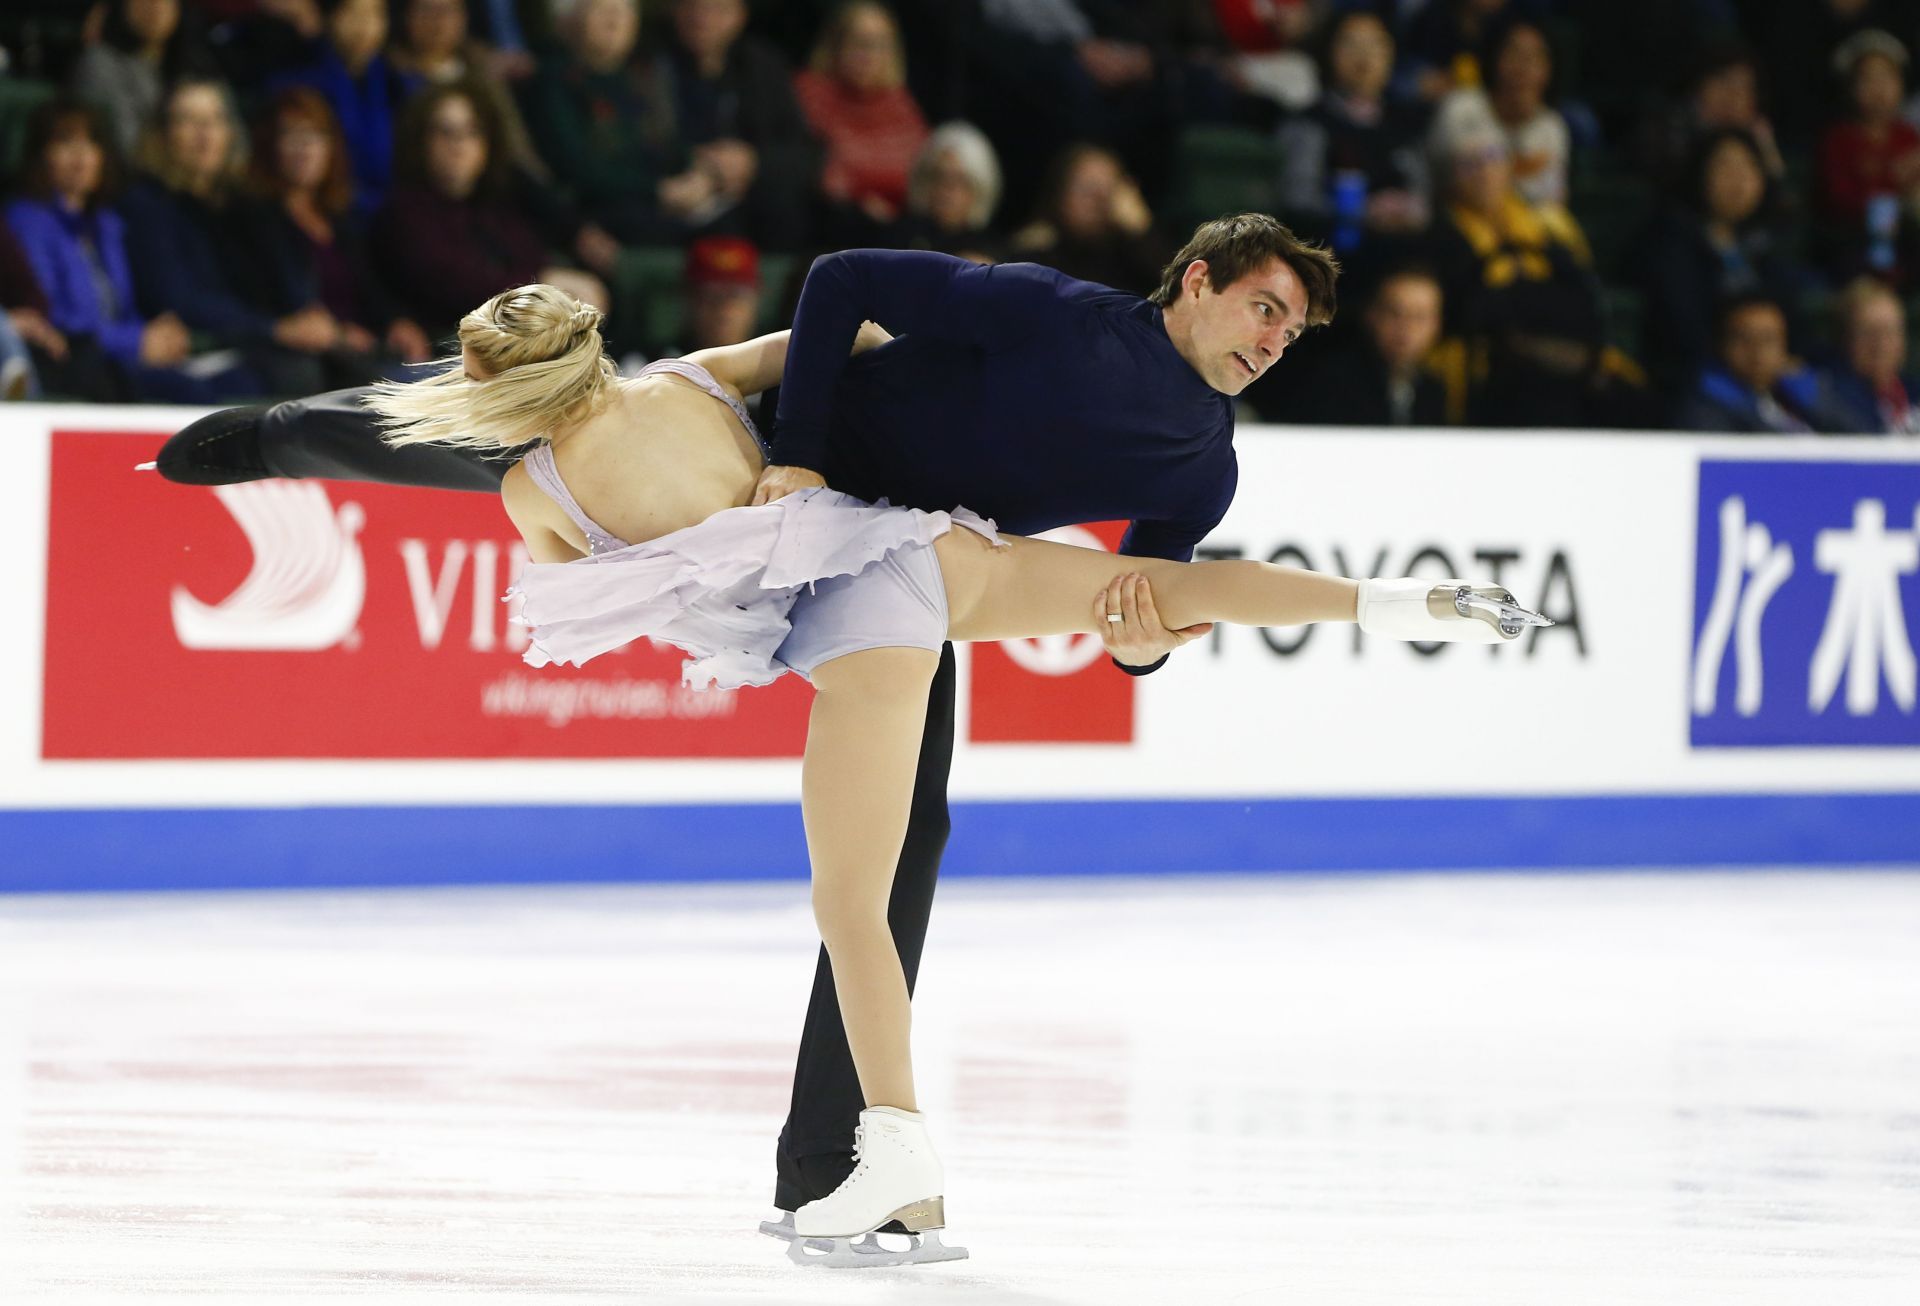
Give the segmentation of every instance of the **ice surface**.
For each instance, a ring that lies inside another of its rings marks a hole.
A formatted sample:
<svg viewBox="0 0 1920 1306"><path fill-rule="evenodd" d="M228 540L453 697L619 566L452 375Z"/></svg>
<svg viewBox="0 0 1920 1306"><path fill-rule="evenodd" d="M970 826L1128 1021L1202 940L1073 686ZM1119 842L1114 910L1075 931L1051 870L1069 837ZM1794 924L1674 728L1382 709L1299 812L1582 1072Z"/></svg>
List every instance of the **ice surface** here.
<svg viewBox="0 0 1920 1306"><path fill-rule="evenodd" d="M1024 1304L1111 1303L1908 1303L1920 1301L1920 875L1759 873L948 883L937 904L915 1021L921 1093L947 1161L950 1234L974 1259L938 1267L839 1272L792 1267L782 1245L758 1235L814 951L803 886L580 888L0 899L0 1302L221 1299Z"/></svg>

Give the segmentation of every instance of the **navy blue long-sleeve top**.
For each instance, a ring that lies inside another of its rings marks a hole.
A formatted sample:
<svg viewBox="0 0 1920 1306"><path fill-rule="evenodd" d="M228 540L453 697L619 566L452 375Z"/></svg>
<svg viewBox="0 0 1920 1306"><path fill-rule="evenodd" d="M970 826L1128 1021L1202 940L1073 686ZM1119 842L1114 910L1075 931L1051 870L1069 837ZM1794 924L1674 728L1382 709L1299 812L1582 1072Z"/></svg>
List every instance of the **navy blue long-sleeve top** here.
<svg viewBox="0 0 1920 1306"><path fill-rule="evenodd" d="M843 492L929 510L965 505L1018 535L1076 523L1128 520L1121 553L1185 561L1223 516L1238 484L1231 403L1185 362L1168 337L1158 305L1029 263L983 267L939 253L856 249L817 259L802 290L790 342L773 442L774 463L812 468ZM847 357L861 322L870 318L899 338L856 358Z"/></svg>

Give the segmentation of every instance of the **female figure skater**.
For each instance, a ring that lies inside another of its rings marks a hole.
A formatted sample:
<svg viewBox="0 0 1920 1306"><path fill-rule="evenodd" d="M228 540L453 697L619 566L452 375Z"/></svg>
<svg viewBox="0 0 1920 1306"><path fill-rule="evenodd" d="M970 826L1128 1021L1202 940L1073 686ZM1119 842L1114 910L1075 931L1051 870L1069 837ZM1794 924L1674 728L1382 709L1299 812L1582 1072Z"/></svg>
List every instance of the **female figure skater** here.
<svg viewBox="0 0 1920 1306"><path fill-rule="evenodd" d="M864 1098L855 1170L834 1192L795 1211L791 1255L833 1264L893 1264L966 1254L917 1237L908 1254L881 1253L869 1234L894 1220L916 1236L944 1227L943 1172L917 1108L909 1053L910 997L886 917L890 883L904 836L927 695L942 643L1092 631L1138 607L1143 578L1169 628L1219 621L1262 626L1351 621L1389 638L1495 643L1539 623L1503 590L1421 580L1359 581L1246 560L1185 564L1140 557L1121 575L1112 554L1007 535L959 505L949 513L887 508L820 487L749 507L767 451L740 401L782 378L786 332L653 365L632 381L619 379L602 348L599 311L550 286L532 284L495 296L460 322L461 364L419 383L383 385L369 400L393 444L436 442L527 452L502 481L504 505L534 558L516 585L532 635L528 661L578 663L647 635L686 650L689 684L762 685L794 670L815 686L801 785L815 909ZM885 342L885 333L867 326L855 350Z"/></svg>

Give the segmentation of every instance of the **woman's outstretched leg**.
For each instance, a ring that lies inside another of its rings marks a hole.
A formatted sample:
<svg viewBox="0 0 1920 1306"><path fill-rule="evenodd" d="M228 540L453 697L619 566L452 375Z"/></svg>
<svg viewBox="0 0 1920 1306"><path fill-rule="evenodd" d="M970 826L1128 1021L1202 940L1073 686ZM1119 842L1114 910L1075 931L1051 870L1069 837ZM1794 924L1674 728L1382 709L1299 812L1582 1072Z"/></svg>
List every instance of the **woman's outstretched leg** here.
<svg viewBox="0 0 1920 1306"><path fill-rule="evenodd" d="M1175 631L1212 622L1272 627L1328 622L1358 622L1365 631L1391 639L1496 643L1515 638L1524 628L1554 623L1519 606L1503 587L1414 578L1355 580L1245 559L1186 563L1147 558L1117 559L1102 551L1009 536L998 550L968 530L953 530L935 542L949 599L949 635L954 640L986 640L1099 630L1111 611L1107 592L1116 575L1132 571L1148 582L1161 624Z"/></svg>
<svg viewBox="0 0 1920 1306"><path fill-rule="evenodd" d="M887 919L891 883L905 835L930 683L938 665L938 652L907 648L883 648L854 653L819 665L811 674L816 689L802 774L803 809L813 878L812 897L816 920L829 955L846 1034L866 1104L916 1110L909 1046L910 1009L907 985Z"/></svg>
<svg viewBox="0 0 1920 1306"><path fill-rule="evenodd" d="M1161 621L1172 630L1209 622L1274 627L1355 620L1359 581L1256 561L1228 560L1185 564L1150 558L1117 558L1102 551L1012 536L1004 537L1007 548L994 549L971 531L955 530L935 542L949 596L950 634L955 640L989 640L1088 631L1104 616L1094 614L1095 598L1120 571L1136 571L1148 580Z"/></svg>

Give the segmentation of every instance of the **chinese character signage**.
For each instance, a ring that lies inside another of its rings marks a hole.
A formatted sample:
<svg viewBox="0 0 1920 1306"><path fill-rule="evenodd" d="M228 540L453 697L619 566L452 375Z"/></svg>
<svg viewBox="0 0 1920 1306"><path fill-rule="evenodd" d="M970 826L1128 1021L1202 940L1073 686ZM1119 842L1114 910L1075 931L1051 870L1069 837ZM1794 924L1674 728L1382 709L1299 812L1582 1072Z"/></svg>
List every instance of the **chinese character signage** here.
<svg viewBox="0 0 1920 1306"><path fill-rule="evenodd" d="M1920 615L1920 462L1701 462L1691 674L1691 741L1694 746L1920 746L1920 713L1916 713L1915 615Z"/></svg>

